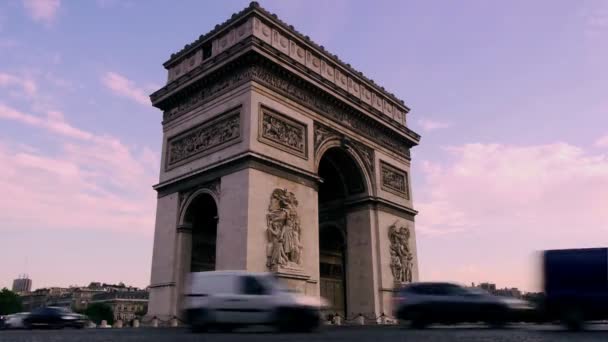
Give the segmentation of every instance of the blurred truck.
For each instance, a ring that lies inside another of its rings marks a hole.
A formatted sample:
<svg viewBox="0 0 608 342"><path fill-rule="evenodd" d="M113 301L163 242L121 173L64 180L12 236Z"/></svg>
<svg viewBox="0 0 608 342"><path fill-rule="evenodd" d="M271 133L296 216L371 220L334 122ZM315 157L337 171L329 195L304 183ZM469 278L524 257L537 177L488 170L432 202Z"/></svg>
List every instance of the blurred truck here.
<svg viewBox="0 0 608 342"><path fill-rule="evenodd" d="M608 319L608 248L587 248L580 249L546 250L543 255L543 277L545 297L542 310L546 320L559 320L571 330L583 329L586 322L591 321Z"/></svg>

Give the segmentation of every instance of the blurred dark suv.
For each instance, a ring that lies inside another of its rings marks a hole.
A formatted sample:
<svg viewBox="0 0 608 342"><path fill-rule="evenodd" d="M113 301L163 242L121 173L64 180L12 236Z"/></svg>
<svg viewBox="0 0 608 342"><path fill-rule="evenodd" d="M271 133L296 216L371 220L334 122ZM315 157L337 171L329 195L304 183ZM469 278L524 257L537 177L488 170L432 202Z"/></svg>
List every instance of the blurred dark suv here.
<svg viewBox="0 0 608 342"><path fill-rule="evenodd" d="M422 328L433 323L449 324L471 322L484 322L492 326L501 326L510 321L517 320L535 310L529 302L513 298L495 296L479 288L467 288L451 283L428 283L417 283L409 284L396 290L394 296L394 314L401 321L406 321L416 328Z"/></svg>
<svg viewBox="0 0 608 342"><path fill-rule="evenodd" d="M35 309L23 319L24 325L26 328L30 329L38 327L57 328L71 327L74 328L84 328L88 320L86 316L74 313L65 308L59 307L44 307Z"/></svg>

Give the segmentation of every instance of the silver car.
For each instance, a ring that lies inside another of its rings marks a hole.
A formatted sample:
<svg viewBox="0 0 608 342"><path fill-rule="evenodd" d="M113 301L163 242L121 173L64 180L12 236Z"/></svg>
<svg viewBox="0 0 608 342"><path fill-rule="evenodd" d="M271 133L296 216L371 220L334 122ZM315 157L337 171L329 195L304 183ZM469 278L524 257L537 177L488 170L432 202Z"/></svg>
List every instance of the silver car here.
<svg viewBox="0 0 608 342"><path fill-rule="evenodd" d="M19 313L11 314L4 317L4 328L7 329L21 329L25 327L24 324L24 318L30 313L24 312Z"/></svg>
<svg viewBox="0 0 608 342"><path fill-rule="evenodd" d="M510 321L517 320L535 308L527 302L517 299L496 296L477 288L468 288L450 283L426 282L409 284L396 290L394 296L394 314L401 321L406 321L416 328L422 328L433 323L439 323L448 324L470 322L484 322L492 326L501 326Z"/></svg>

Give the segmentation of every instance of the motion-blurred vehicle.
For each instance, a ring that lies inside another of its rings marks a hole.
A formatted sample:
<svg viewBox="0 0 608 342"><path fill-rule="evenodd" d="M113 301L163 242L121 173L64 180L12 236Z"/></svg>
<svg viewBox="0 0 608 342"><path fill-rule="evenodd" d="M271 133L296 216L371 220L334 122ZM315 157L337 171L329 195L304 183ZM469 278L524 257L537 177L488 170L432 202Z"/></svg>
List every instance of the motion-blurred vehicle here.
<svg viewBox="0 0 608 342"><path fill-rule="evenodd" d="M499 327L510 321L518 320L534 311L535 307L526 301L513 298L495 296L481 289L475 288L466 288L452 283L430 282L420 282L406 285L396 290L394 296L394 315L401 321L410 322L413 328L423 328L434 323L449 324L471 322L484 322L495 327Z"/></svg>
<svg viewBox="0 0 608 342"><path fill-rule="evenodd" d="M191 273L185 296L184 307L186 317L193 331L197 332L204 331L210 328L218 328L225 331L230 331L235 328L251 325L274 325L282 331L313 331L321 324L320 310L327 305L319 298L302 295L289 290L273 275L269 273L254 273L242 271L212 271Z"/></svg>
<svg viewBox="0 0 608 342"><path fill-rule="evenodd" d="M59 329L67 327L76 328L80 329L85 327L87 321L87 317L83 315L74 313L65 308L59 307L41 307L34 310L23 319L23 323L26 329L39 328L52 328Z"/></svg>
<svg viewBox="0 0 608 342"><path fill-rule="evenodd" d="M559 320L571 330L578 330L583 328L586 321L608 319L608 248L587 248L583 249L573 249L551 250L545 251L543 257L543 278L545 295L543 312L548 320Z"/></svg>
<svg viewBox="0 0 608 342"><path fill-rule="evenodd" d="M17 313L8 315L4 317L3 324L3 328L6 329L20 329L25 327L24 322L24 318L28 316L30 314L27 312L20 312L22 313Z"/></svg>

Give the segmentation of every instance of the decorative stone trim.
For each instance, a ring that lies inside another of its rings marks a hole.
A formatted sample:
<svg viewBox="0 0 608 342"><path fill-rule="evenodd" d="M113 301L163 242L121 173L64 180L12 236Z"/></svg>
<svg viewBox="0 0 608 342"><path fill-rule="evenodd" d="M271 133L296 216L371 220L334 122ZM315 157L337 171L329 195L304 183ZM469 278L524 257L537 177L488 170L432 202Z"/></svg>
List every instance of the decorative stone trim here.
<svg viewBox="0 0 608 342"><path fill-rule="evenodd" d="M372 179L374 178L375 163L374 150L362 143L355 140L352 140L341 133L331 128L325 126L315 121L314 126L314 141L315 157L318 157L320 145L331 139L337 139L341 140L343 144L355 150L356 154L360 156L371 175Z"/></svg>
<svg viewBox="0 0 608 342"><path fill-rule="evenodd" d="M175 282L169 282L165 283L161 283L153 284L149 285L149 288L155 288L170 287L174 287L176 285Z"/></svg>
<svg viewBox="0 0 608 342"><path fill-rule="evenodd" d="M182 165L202 156L207 155L211 153L240 141L241 137L241 130L240 105L239 107L228 111L183 132L167 139L165 170L167 171L177 166Z"/></svg>
<svg viewBox="0 0 608 342"><path fill-rule="evenodd" d="M407 172L403 171L398 168L391 165L381 160L380 165L381 181L382 189L402 197L406 198L408 201L410 198L409 194L409 190L408 177Z"/></svg>
<svg viewBox="0 0 608 342"><path fill-rule="evenodd" d="M270 108L260 104L259 113L258 142L259 141L304 159L308 159L307 136L307 125L281 114Z"/></svg>
<svg viewBox="0 0 608 342"><path fill-rule="evenodd" d="M190 224L182 224L177 227L177 232L180 233L191 234L192 232L192 225Z"/></svg>

